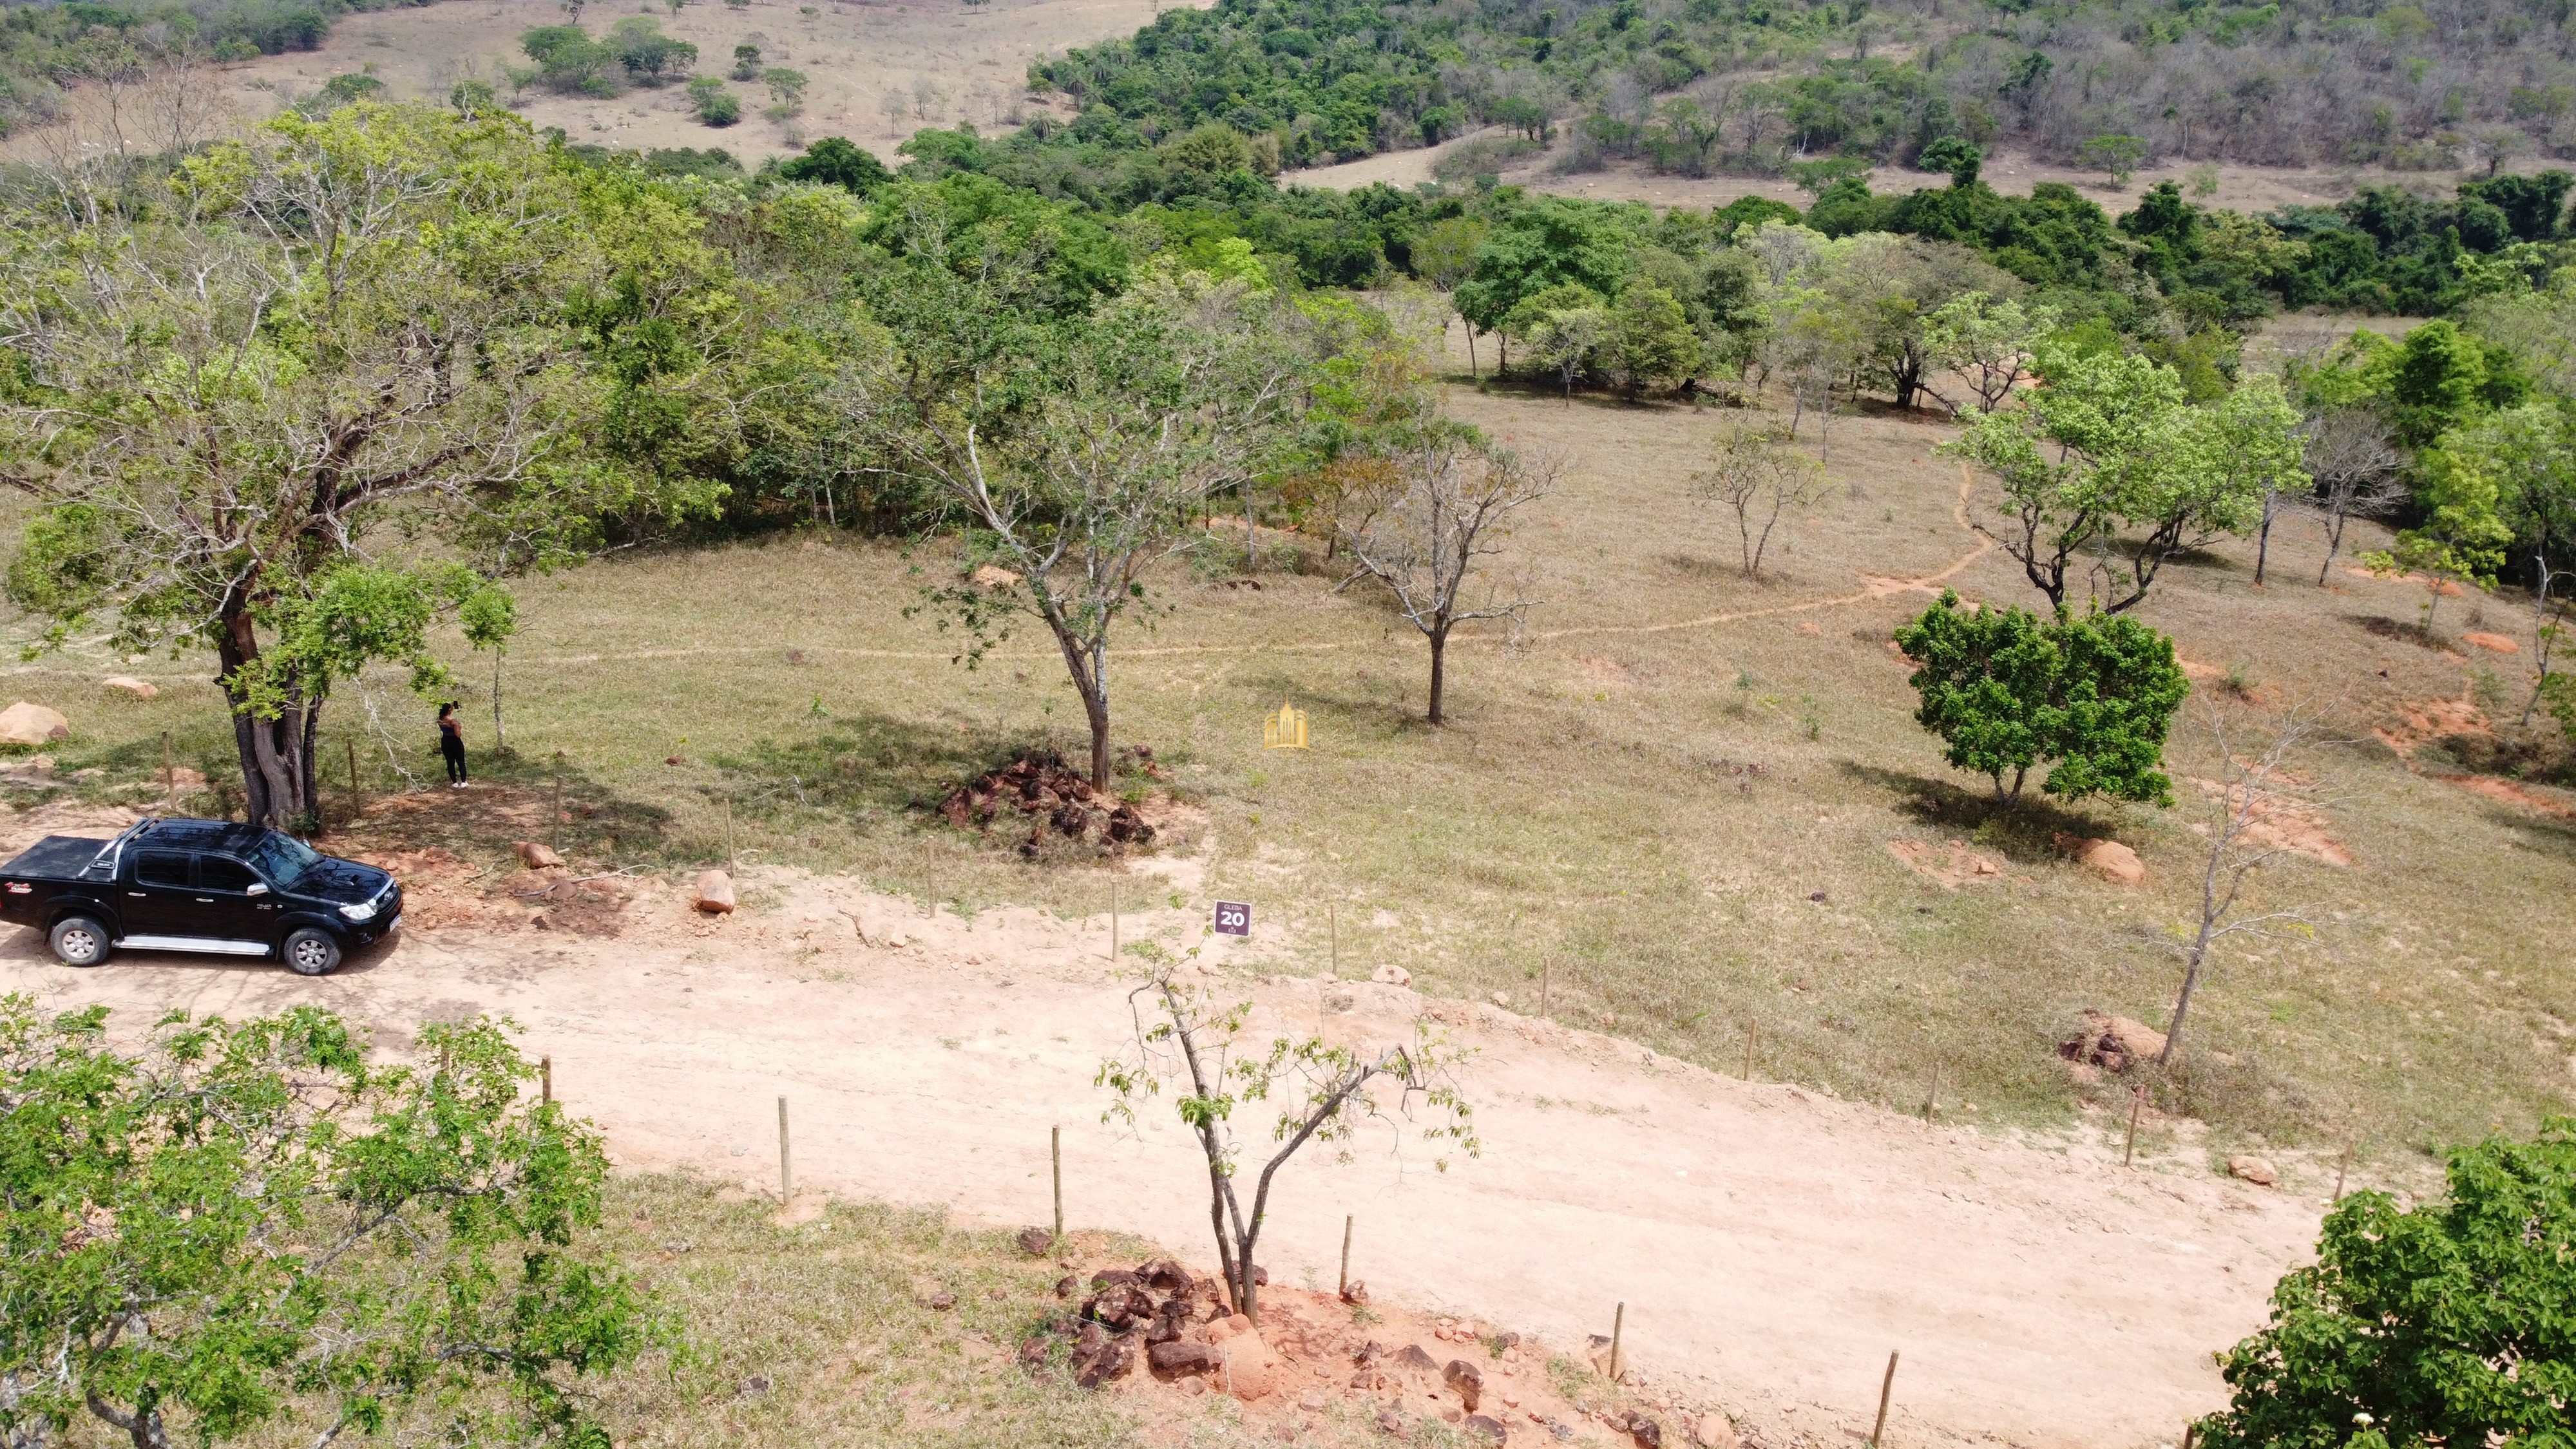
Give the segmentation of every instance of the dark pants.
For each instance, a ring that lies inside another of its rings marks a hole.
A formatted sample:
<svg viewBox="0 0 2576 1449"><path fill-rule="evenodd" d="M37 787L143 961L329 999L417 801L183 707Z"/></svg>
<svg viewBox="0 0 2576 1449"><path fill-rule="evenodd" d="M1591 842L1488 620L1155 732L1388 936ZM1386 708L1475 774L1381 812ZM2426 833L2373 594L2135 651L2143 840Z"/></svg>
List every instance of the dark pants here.
<svg viewBox="0 0 2576 1449"><path fill-rule="evenodd" d="M461 741L453 738L444 738L440 743L448 778L453 784L467 781L466 755Z"/></svg>

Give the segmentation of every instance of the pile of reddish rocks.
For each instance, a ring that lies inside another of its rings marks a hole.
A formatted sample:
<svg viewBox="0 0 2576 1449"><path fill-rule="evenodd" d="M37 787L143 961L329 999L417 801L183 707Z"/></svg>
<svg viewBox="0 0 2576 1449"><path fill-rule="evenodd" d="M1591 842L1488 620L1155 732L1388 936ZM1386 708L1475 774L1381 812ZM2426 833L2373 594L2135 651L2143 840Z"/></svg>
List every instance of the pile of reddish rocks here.
<svg viewBox="0 0 2576 1449"><path fill-rule="evenodd" d="M1012 829L1025 820L1029 831L1018 849L1023 856L1035 857L1046 845L1050 832L1071 842L1097 841L1111 850L1150 845L1156 829L1131 805L1103 795L1053 751L1041 749L957 787L942 802L938 812L954 827L987 833L1007 818ZM1139 746L1138 757L1150 761L1150 751Z"/></svg>

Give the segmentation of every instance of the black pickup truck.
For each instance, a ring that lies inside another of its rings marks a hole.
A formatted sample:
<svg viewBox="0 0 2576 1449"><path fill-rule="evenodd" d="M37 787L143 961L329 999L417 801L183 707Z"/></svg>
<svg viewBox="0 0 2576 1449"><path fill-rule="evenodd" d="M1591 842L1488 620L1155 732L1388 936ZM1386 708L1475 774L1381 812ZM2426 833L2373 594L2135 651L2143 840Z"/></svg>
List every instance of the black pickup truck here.
<svg viewBox="0 0 2576 1449"><path fill-rule="evenodd" d="M278 958L301 975L320 976L338 967L345 949L369 943L397 928L402 906L400 885L383 869L320 854L288 834L258 826L186 819L148 819L107 842L67 836L49 836L0 868L0 920L44 930L56 956L70 966L96 966L115 949L179 951Z"/></svg>

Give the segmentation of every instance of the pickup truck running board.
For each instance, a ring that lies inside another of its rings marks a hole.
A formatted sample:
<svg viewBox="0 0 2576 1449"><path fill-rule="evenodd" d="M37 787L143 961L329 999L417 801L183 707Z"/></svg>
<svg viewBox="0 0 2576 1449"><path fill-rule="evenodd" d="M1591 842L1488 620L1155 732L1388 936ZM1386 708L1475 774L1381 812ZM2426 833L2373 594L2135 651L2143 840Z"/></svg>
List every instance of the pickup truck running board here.
<svg viewBox="0 0 2576 1449"><path fill-rule="evenodd" d="M252 956L267 956L272 948L265 942L177 936L134 935L115 942L118 949L154 950Z"/></svg>

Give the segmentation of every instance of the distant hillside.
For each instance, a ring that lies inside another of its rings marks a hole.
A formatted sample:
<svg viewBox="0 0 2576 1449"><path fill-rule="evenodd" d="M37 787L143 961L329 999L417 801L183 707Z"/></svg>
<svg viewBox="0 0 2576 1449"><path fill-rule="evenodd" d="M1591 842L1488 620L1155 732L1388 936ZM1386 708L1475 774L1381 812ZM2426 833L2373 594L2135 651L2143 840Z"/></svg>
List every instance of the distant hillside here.
<svg viewBox="0 0 2576 1449"><path fill-rule="evenodd" d="M223 61L320 47L340 15L427 0L127 0L127 4L75 0L62 4L0 3L0 136L59 116L67 87L132 68L157 53L185 46Z"/></svg>
<svg viewBox="0 0 2576 1449"><path fill-rule="evenodd" d="M2020 4L1982 0L1835 0L1450 0L1412 4L1346 0L1221 0L1212 10L1171 10L1135 35L1033 64L1029 81L1084 108L1076 130L1164 135L1212 121L1278 139L1283 164L1308 165L1434 142L1482 126L1571 131L1575 163L1627 155L1679 174L1778 169L1798 156L1841 154L1904 164L1943 136L2027 148L2053 161L2076 161L2101 137L2134 137L2147 158L2443 170L2524 155L2576 157L2576 0L2301 0L2253 5L2236 0L2098 0Z"/></svg>

